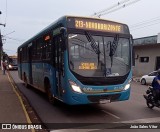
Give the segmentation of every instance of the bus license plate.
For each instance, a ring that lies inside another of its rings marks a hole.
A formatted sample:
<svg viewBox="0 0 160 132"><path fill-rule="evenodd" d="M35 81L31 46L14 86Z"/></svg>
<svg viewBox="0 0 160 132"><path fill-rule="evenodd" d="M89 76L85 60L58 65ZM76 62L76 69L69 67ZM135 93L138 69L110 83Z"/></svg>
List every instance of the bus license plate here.
<svg viewBox="0 0 160 132"><path fill-rule="evenodd" d="M112 102L110 100L102 99L104 100L99 100L99 103L103 104Z"/></svg>

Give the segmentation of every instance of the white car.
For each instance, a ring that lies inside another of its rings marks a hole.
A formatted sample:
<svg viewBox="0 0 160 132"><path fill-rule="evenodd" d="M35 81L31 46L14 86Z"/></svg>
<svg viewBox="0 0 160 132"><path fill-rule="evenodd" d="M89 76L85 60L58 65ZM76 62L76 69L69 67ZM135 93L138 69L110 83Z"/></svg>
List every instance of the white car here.
<svg viewBox="0 0 160 132"><path fill-rule="evenodd" d="M157 71L154 71L152 72L147 75L142 76L140 80L140 81L142 85L151 84L154 78L157 74Z"/></svg>

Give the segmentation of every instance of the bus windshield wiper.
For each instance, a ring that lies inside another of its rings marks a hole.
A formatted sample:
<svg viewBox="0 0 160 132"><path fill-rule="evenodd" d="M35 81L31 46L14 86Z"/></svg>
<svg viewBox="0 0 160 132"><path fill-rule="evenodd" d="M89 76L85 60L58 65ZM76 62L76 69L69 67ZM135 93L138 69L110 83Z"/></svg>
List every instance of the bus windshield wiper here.
<svg viewBox="0 0 160 132"><path fill-rule="evenodd" d="M109 55L111 59L111 66L112 68L113 61L113 57L116 51L118 44L119 40L119 36L117 34L114 38L113 42L109 42L110 44L110 51Z"/></svg>
<svg viewBox="0 0 160 132"><path fill-rule="evenodd" d="M94 51L98 56L98 65L99 63L100 53L101 53L99 49L99 44L96 44L96 43L94 39L90 33L86 31L85 30L85 34L88 41L90 42L91 46Z"/></svg>

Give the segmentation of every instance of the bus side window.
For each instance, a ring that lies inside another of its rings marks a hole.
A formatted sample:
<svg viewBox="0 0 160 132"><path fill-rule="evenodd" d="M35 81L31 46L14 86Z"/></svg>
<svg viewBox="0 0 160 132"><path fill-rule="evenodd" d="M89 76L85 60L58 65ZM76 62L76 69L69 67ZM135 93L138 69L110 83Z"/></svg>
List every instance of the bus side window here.
<svg viewBox="0 0 160 132"><path fill-rule="evenodd" d="M57 57L58 50L57 52L58 46L58 41L56 37L53 39L54 48L53 46L54 50L54 63L56 68L57 68L58 60L58 55Z"/></svg>
<svg viewBox="0 0 160 132"><path fill-rule="evenodd" d="M53 46L52 42L52 38L50 36L52 35L48 34L47 35L46 34L44 38L43 49L43 59L51 62L51 61L53 57L52 58L52 53L53 49L51 48L53 47L52 44ZM45 40L46 35L47 36L49 36L49 39Z"/></svg>
<svg viewBox="0 0 160 132"><path fill-rule="evenodd" d="M36 45L35 41L31 43L33 43L32 46L33 44L32 51L32 59L35 60L36 60L37 49L37 45Z"/></svg>
<svg viewBox="0 0 160 132"><path fill-rule="evenodd" d="M22 62L28 61L27 60L27 47L23 47L22 50L23 54L22 55Z"/></svg>
<svg viewBox="0 0 160 132"><path fill-rule="evenodd" d="M41 60L42 58L42 53L43 49L42 51L43 45L43 40L44 39L40 38L36 41L37 45L37 51L36 60Z"/></svg>
<svg viewBox="0 0 160 132"><path fill-rule="evenodd" d="M53 60L52 58L53 65L55 68L56 62L55 61L56 55L56 51L55 38L53 38L52 41L52 48L53 54L52 52Z"/></svg>

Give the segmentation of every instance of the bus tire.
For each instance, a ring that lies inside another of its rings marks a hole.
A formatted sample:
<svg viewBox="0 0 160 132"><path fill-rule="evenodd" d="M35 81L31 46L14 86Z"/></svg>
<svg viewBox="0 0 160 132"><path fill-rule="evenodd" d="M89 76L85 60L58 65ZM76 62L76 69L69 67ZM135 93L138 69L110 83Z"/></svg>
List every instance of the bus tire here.
<svg viewBox="0 0 160 132"><path fill-rule="evenodd" d="M50 103L55 105L56 104L56 100L52 94L51 91L51 87L50 83L48 79L45 79L44 83L45 89L48 99L48 100Z"/></svg>
<svg viewBox="0 0 160 132"><path fill-rule="evenodd" d="M24 74L24 86L27 88L29 88L28 82L25 72Z"/></svg>

